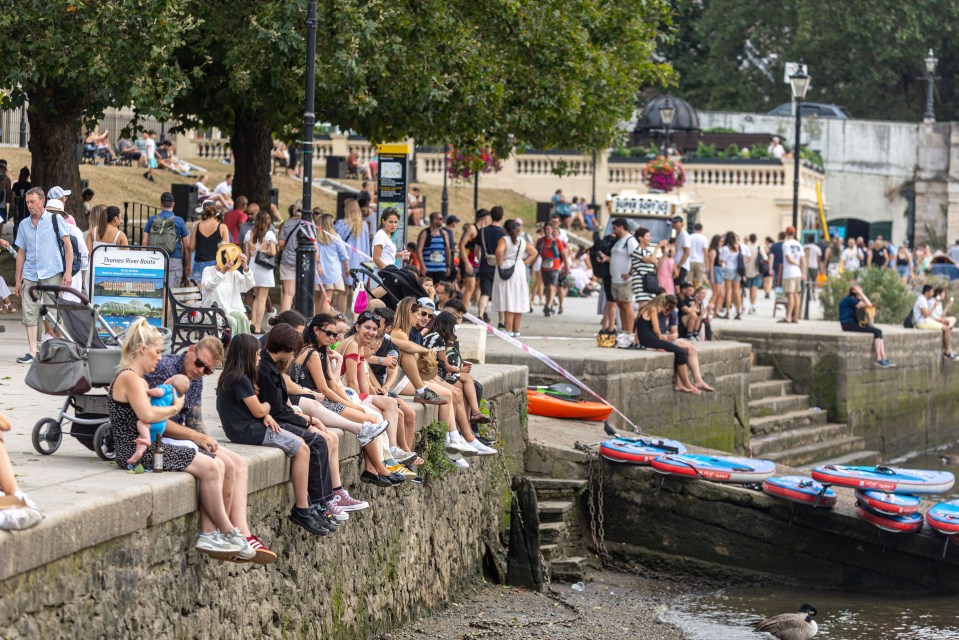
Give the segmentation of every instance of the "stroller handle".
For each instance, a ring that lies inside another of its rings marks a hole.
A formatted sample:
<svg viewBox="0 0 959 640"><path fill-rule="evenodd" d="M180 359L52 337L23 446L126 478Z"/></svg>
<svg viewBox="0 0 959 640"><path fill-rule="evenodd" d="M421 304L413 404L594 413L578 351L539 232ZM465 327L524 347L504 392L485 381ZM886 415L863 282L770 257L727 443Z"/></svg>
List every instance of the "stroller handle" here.
<svg viewBox="0 0 959 640"><path fill-rule="evenodd" d="M55 285L38 284L29 287L29 295L34 302L40 302L40 297L37 292L62 293L68 293L74 295L80 300L81 304L88 305L90 304L85 294L71 287L66 287Z"/></svg>

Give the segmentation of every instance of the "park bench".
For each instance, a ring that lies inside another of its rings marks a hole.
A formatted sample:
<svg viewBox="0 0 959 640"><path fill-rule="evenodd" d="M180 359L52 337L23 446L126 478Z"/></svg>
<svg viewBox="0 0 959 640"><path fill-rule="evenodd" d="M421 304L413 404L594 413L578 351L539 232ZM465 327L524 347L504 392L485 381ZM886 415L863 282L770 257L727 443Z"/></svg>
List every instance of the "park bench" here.
<svg viewBox="0 0 959 640"><path fill-rule="evenodd" d="M225 312L216 306L201 307L201 293L198 286L191 282L190 286L168 289L169 313L172 324L172 351L177 353L194 344L204 337L213 336L222 340L225 344L229 342L230 330Z"/></svg>

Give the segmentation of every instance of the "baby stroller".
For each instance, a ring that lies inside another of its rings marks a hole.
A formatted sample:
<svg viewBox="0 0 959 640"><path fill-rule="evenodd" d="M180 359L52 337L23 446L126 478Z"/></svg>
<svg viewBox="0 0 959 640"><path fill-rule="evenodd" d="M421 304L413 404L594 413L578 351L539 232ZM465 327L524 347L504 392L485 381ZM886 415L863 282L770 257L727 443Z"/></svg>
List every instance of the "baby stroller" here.
<svg viewBox="0 0 959 640"><path fill-rule="evenodd" d="M33 428L32 440L35 450L42 455L51 455L61 446L65 425L72 423L69 434L104 460L113 460L115 456L106 393L88 393L94 389L102 389L110 385L117 372L123 335L118 335L82 293L72 288L49 285L38 285L30 288L29 295L40 304L40 316L55 327L60 336L42 344L26 378L27 384L42 393L67 397L57 418L42 418ZM169 353L170 331L162 328L164 335L164 353ZM43 292L54 294L54 315L48 307L49 303ZM79 302L66 300L60 294L71 293ZM99 334L99 330L107 333L104 339Z"/></svg>
<svg viewBox="0 0 959 640"><path fill-rule="evenodd" d="M367 286L368 295L383 301L386 306L395 311L398 304L404 297L412 297L418 299L428 295L418 281L417 277L409 271L390 265L378 271L373 263L362 263L361 268L350 269L350 274L355 282L359 282L359 276L364 276L370 280Z"/></svg>

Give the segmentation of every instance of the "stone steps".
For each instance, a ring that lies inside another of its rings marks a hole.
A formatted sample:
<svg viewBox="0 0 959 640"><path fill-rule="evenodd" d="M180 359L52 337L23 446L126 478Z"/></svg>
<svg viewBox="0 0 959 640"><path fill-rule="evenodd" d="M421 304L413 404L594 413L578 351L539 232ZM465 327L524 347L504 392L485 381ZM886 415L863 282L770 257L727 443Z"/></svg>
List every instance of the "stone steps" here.
<svg viewBox="0 0 959 640"><path fill-rule="evenodd" d="M572 512L574 504L570 501L548 500L538 502L538 510L540 522L550 522L565 521L568 514Z"/></svg>
<svg viewBox="0 0 959 640"><path fill-rule="evenodd" d="M816 466L835 465L864 466L872 466L880 463L882 459L881 452L872 450L861 450L842 455L837 457L819 460L813 463L807 464L801 467L804 470L809 470Z"/></svg>
<svg viewBox="0 0 959 640"><path fill-rule="evenodd" d="M749 384L762 382L770 380L774 378L775 372L774 367L770 366L754 365L750 367L749 380Z"/></svg>
<svg viewBox="0 0 959 640"><path fill-rule="evenodd" d="M846 424L829 423L825 425L818 425L767 434L762 436L753 437L750 442L751 454L757 457L763 457L775 452L782 451L806 445L849 436L848 429Z"/></svg>
<svg viewBox="0 0 959 640"><path fill-rule="evenodd" d="M574 479L560 479L530 476L529 479L533 486L539 500L545 501L557 499L569 499L585 488L588 484L586 480Z"/></svg>
<svg viewBox="0 0 959 640"><path fill-rule="evenodd" d="M865 442L863 438L852 436L840 437L767 454L765 457L778 463L793 466L808 464L846 454L859 452L865 449Z"/></svg>
<svg viewBox="0 0 959 640"><path fill-rule="evenodd" d="M540 552L547 563L555 559L560 559L566 555L559 545L554 544L540 545Z"/></svg>
<svg viewBox="0 0 959 640"><path fill-rule="evenodd" d="M570 583L580 581L585 577L586 565L586 559L583 557L576 556L562 559L553 560L549 562L551 581Z"/></svg>
<svg viewBox="0 0 959 640"><path fill-rule="evenodd" d="M792 393L792 382L788 380L773 379L749 384L749 400L757 400L773 397L778 397Z"/></svg>
<svg viewBox="0 0 959 640"><path fill-rule="evenodd" d="M808 395L790 394L789 395L775 396L754 400L750 400L748 404L751 418L759 418L777 414L809 408L809 399Z"/></svg>
<svg viewBox="0 0 959 640"><path fill-rule="evenodd" d="M565 522L541 522L539 529L539 539L541 545L559 545L565 542L568 537L568 529Z"/></svg>
<svg viewBox="0 0 959 640"><path fill-rule="evenodd" d="M806 409L802 410L791 411L776 415L750 419L751 432L753 436L758 436L816 425L825 425L828 421L828 412L817 409Z"/></svg>

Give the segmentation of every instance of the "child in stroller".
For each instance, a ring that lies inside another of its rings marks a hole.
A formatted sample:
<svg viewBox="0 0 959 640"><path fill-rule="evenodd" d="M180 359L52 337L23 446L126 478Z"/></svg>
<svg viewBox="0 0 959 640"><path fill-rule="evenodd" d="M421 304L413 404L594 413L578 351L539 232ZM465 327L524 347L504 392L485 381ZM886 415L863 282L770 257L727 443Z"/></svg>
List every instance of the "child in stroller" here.
<svg viewBox="0 0 959 640"><path fill-rule="evenodd" d="M150 402L152 406L163 407L172 406L176 397L186 395L190 385L190 380L184 374L177 374L169 378L166 382L146 392L151 398ZM157 437L161 436L164 432L166 424L166 420L148 424L138 419L137 424L138 437L134 440L136 447L133 455L127 460L127 464L133 465L139 462L146 449L154 443Z"/></svg>

